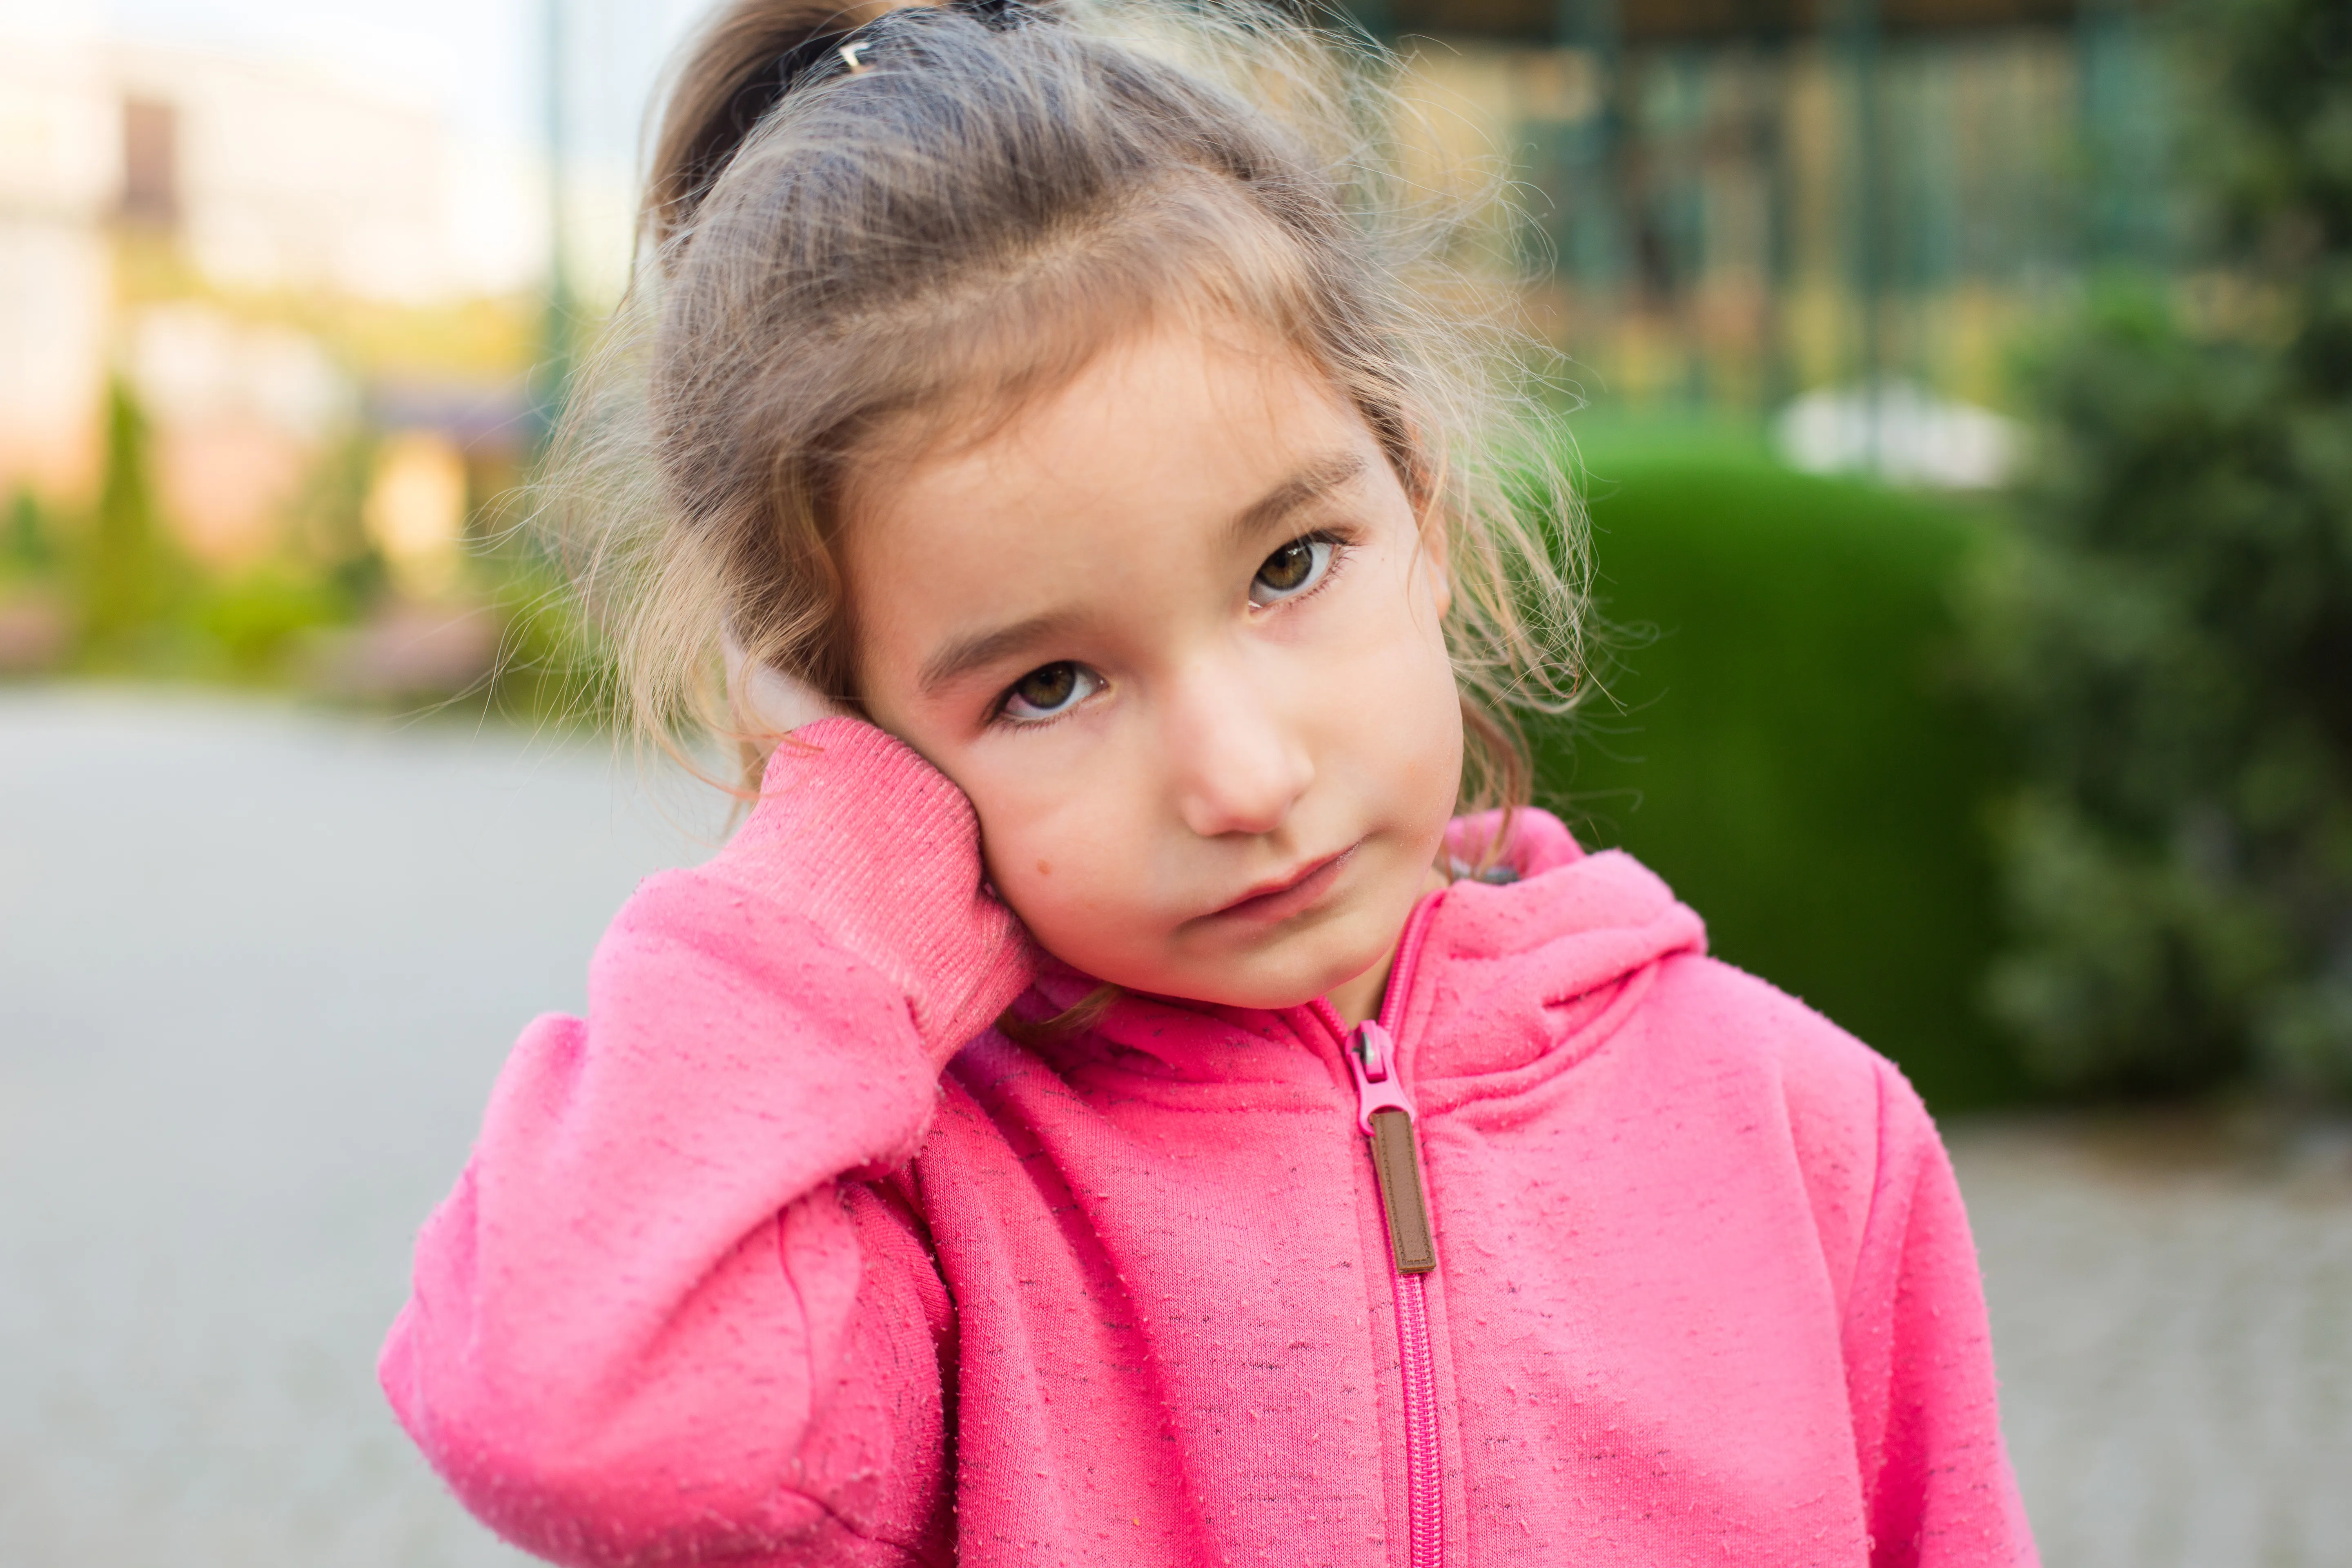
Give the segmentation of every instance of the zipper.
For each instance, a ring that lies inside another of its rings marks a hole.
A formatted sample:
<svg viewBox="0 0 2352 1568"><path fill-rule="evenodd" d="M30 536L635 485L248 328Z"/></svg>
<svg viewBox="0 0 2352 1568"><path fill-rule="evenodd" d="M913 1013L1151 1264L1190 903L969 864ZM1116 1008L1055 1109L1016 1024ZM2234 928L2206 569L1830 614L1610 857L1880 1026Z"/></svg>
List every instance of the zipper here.
<svg viewBox="0 0 2352 1568"><path fill-rule="evenodd" d="M1358 1095L1358 1127L1366 1138L1379 1189L1392 1266L1391 1284L1398 1333L1406 1447L1409 1563L1412 1568L1440 1568L1443 1562L1443 1499L1433 1343L1429 1322L1426 1278L1437 1265L1417 1134L1415 1108L1402 1083L1395 1036L1421 948L1438 900L1433 896L1415 907L1402 933L1379 1016L1349 1032L1325 1001L1312 1005L1340 1046Z"/></svg>

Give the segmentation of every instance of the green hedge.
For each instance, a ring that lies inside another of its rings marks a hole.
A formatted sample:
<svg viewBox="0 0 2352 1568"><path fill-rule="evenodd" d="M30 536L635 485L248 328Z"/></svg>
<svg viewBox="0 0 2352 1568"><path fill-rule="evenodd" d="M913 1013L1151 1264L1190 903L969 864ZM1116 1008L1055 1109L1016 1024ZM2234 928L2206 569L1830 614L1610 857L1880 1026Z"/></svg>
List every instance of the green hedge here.
<svg viewBox="0 0 2352 1568"><path fill-rule="evenodd" d="M1623 847L1656 870L1707 921L1712 951L1799 995L1896 1060L1939 1112L2014 1103L2029 1093L2015 1055L1981 1013L1982 977L1999 932L1984 805L2004 781L2002 754L1989 720L1957 692L1951 585L1985 520L1938 501L1792 474L1755 458L1649 456L1596 464L1589 485L1601 614L1618 629L1607 699L1538 742L1540 790L1589 843Z"/></svg>

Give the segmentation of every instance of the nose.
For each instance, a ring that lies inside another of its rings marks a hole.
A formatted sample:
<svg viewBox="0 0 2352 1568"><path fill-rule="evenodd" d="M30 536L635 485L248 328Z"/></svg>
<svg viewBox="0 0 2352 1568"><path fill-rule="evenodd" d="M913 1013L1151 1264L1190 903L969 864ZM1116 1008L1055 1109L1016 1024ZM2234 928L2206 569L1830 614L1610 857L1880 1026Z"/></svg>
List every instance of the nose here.
<svg viewBox="0 0 2352 1568"><path fill-rule="evenodd" d="M1313 762L1303 739L1247 667L1247 660L1203 663L1175 686L1167 707L1165 743L1177 813L1188 829L1203 837L1271 833L1280 826L1314 779Z"/></svg>

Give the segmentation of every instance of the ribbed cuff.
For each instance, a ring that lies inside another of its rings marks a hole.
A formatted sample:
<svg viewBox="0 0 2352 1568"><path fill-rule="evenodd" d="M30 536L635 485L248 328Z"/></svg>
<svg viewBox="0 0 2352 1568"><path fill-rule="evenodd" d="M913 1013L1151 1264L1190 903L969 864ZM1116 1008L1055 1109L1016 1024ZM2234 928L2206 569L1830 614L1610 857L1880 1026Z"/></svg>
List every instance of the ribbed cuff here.
<svg viewBox="0 0 2352 1568"><path fill-rule="evenodd" d="M764 775L760 801L748 820L704 872L800 912L844 951L875 967L905 992L917 1028L937 1065L987 1025L1030 983L1034 963L1028 935L1010 910L984 889L976 815L960 789L905 744L870 723L835 717L797 730L777 747Z"/></svg>

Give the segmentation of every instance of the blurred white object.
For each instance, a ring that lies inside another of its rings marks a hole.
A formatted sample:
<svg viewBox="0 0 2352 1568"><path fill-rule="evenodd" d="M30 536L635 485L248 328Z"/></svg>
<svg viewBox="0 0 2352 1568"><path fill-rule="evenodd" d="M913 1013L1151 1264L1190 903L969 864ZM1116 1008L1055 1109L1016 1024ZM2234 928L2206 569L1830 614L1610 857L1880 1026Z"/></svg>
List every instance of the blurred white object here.
<svg viewBox="0 0 2352 1568"><path fill-rule="evenodd" d="M1785 406L1774 421L1773 442L1785 462L1811 473L1870 472L1893 483L1957 489L1990 488L2003 483L2012 472L2022 446L2022 431L2015 422L1977 405L1939 397L1910 381L1886 380L1869 387L1822 388L1804 394Z"/></svg>

